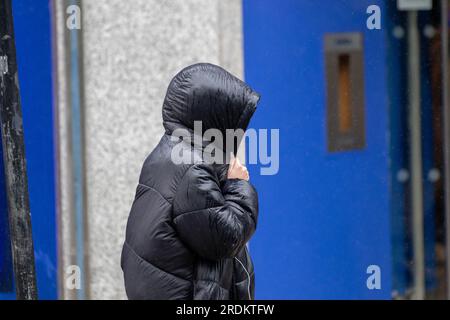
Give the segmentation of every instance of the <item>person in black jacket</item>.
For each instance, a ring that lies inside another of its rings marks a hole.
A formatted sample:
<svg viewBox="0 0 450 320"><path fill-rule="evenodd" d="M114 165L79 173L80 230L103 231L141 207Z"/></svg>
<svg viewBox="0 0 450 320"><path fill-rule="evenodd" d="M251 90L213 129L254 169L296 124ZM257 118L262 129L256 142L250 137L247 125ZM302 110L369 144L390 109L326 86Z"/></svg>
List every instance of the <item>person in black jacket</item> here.
<svg viewBox="0 0 450 320"><path fill-rule="evenodd" d="M258 202L256 190L249 182L247 169L234 157L229 165L205 161L202 152L206 142L203 137L200 144L194 144L194 121L201 121L203 134L208 129L218 129L225 138L227 129L246 129L259 101L259 95L246 84L220 67L210 64L202 63L186 67L173 78L168 88L162 110L165 133L156 147L144 162L131 211L128 219L121 261L127 295L129 299L210 299L221 300L230 299L241 300L254 298L254 269L246 245L256 229L258 214ZM188 163L177 163L172 159L175 146L180 147L186 158L193 159ZM174 138L174 132L180 129L187 131L192 139ZM225 145L218 145L220 152L225 152Z"/></svg>

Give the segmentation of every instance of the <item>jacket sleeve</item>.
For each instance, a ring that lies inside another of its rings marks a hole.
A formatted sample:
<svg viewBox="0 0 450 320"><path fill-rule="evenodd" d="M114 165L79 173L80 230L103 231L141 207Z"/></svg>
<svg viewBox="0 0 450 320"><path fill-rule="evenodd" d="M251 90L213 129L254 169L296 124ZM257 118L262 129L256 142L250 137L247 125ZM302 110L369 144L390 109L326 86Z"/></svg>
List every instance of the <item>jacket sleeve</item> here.
<svg viewBox="0 0 450 320"><path fill-rule="evenodd" d="M192 250L204 259L216 260L235 256L249 240L256 228L258 212L258 204L257 193L251 184L244 180L233 179L227 180L221 188L217 175L212 167L204 164L197 164L188 169L177 188L173 203L173 219L175 228L183 242Z"/></svg>

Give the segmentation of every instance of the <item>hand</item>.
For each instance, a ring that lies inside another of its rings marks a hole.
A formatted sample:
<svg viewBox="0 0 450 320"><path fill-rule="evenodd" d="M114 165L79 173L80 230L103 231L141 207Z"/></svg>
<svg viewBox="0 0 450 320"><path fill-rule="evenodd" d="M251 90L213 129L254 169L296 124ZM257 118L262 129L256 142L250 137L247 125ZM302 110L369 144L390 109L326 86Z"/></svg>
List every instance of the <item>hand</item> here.
<svg viewBox="0 0 450 320"><path fill-rule="evenodd" d="M228 180L229 179L240 179L244 180L249 181L249 175L248 171L246 167L240 163L239 159L234 157L235 156L231 155L231 159L227 175Z"/></svg>

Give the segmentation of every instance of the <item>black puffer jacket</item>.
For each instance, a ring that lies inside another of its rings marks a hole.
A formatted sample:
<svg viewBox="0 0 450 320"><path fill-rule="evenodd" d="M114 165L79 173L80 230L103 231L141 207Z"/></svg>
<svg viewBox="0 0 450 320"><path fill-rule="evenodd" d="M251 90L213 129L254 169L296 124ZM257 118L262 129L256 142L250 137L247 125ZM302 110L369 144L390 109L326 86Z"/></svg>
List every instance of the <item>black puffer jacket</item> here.
<svg viewBox="0 0 450 320"><path fill-rule="evenodd" d="M184 69L174 77L168 88L163 107L163 123L166 131L159 143L144 163L128 221L121 260L127 295L131 299L253 299L254 289L254 270L246 245L256 228L258 212L257 192L248 181L235 179L226 179L227 165L207 164L202 158L202 148L185 141L175 141L171 136L174 130L182 128L193 134L194 121L202 121L203 132L213 127L225 133L226 129L246 129L260 96L243 82L221 68L210 64L196 64ZM182 150L194 159L193 163L175 164L170 155L175 145L182 146Z"/></svg>

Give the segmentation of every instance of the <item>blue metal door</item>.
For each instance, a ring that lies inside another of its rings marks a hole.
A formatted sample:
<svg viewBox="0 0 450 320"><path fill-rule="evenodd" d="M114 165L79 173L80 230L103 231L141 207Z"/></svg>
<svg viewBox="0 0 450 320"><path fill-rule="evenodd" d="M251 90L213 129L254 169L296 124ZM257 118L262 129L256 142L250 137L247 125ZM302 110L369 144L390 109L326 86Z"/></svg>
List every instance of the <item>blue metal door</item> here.
<svg viewBox="0 0 450 320"><path fill-rule="evenodd" d="M280 168L278 174L271 176L261 176L255 168L250 168L253 182L258 190L260 199L260 218L257 232L250 245L256 271L256 297L260 299L331 299L388 299L391 295L391 257L389 207L388 114L385 57L385 30L367 30L367 6L375 4L384 10L383 2L376 0L321 1L293 0L274 1L268 0L244 0L244 39L246 80L263 96L251 124L255 128L280 128ZM365 148L338 152L329 152L327 148L326 79L324 53L324 35L339 32L359 32L363 35L364 58L364 76ZM366 269L373 264L380 268L381 289L369 289L366 282L369 276Z"/></svg>

